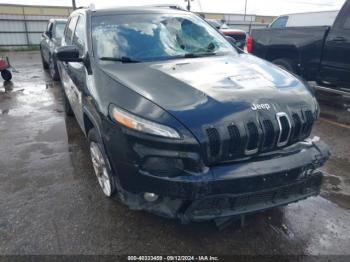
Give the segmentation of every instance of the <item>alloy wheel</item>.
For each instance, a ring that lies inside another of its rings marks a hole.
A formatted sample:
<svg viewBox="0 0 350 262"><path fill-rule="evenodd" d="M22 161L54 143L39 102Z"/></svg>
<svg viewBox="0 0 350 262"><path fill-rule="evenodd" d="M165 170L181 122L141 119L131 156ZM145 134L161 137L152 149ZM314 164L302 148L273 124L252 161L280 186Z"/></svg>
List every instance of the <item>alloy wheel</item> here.
<svg viewBox="0 0 350 262"><path fill-rule="evenodd" d="M111 182L105 161L101 151L97 143L93 142L91 142L90 147L90 151L93 167L99 183L102 190L106 196L110 197L111 195Z"/></svg>

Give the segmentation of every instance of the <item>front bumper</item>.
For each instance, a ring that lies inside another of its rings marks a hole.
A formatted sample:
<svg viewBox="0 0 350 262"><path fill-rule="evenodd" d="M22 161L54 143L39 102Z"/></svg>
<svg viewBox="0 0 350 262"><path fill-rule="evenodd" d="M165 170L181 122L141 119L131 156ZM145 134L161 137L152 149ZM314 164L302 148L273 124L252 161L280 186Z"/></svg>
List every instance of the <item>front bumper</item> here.
<svg viewBox="0 0 350 262"><path fill-rule="evenodd" d="M304 199L308 197L318 195L319 193L322 182L322 172L316 172L306 178L282 186L259 191L240 194L227 194L208 197L194 201L185 211L181 217L183 221L201 221L225 217L247 214L256 212L275 207L281 206Z"/></svg>
<svg viewBox="0 0 350 262"><path fill-rule="evenodd" d="M322 173L317 169L325 163L330 155L328 147L322 142L317 139L313 139L282 149L274 154L264 156L258 159L252 159L234 163L230 163L209 167L202 173L190 175L184 171L183 175L172 177L162 177L143 171L139 165L119 164L124 173L120 178L120 199L132 209L141 210L146 210L161 216L173 218L179 218L185 223L191 221L200 221L251 213L301 200L319 193L322 182ZM147 202L143 197L144 192L150 192L159 195L159 199L154 202Z"/></svg>

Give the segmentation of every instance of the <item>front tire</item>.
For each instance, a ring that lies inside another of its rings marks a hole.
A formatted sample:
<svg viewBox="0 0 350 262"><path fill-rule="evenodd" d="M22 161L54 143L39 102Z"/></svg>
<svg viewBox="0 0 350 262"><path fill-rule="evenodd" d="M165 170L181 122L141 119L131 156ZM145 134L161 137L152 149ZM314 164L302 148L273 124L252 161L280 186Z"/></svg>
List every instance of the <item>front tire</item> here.
<svg viewBox="0 0 350 262"><path fill-rule="evenodd" d="M41 48L40 51L41 57L43 69L45 70L49 69L49 64L45 61Z"/></svg>
<svg viewBox="0 0 350 262"><path fill-rule="evenodd" d="M96 129L93 128L89 131L88 136L90 152L91 159L94 171L100 186L104 195L110 198L115 194L116 190L115 182L114 177L107 163L107 158L104 152L102 143L101 143L98 135Z"/></svg>

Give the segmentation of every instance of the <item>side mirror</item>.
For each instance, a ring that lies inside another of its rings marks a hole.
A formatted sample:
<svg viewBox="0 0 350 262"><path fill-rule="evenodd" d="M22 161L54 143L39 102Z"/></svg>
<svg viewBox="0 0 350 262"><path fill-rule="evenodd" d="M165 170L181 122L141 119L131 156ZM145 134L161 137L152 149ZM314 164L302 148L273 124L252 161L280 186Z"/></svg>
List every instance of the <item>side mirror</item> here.
<svg viewBox="0 0 350 262"><path fill-rule="evenodd" d="M47 37L51 39L52 37L52 32L50 31L46 31L45 34Z"/></svg>
<svg viewBox="0 0 350 262"><path fill-rule="evenodd" d="M59 47L59 48L55 50L55 55L57 59L63 62L82 62L83 60L83 59L79 57L79 50L76 46L72 45L68 46Z"/></svg>
<svg viewBox="0 0 350 262"><path fill-rule="evenodd" d="M225 36L226 40L234 47L237 47L237 43L235 39L229 36Z"/></svg>

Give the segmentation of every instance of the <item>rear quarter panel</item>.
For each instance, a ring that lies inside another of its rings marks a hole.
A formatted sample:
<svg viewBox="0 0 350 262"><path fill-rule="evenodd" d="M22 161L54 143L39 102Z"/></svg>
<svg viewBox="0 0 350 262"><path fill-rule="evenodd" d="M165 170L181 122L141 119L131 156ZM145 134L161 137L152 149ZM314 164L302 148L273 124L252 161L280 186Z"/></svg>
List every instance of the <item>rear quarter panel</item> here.
<svg viewBox="0 0 350 262"><path fill-rule="evenodd" d="M325 38L329 30L329 26L322 26L318 27L300 27L278 28L258 29L252 30L253 46L253 54L269 61L273 61L277 59L286 58L292 60L297 68L297 73L308 80L313 80L317 77L322 56L322 52Z"/></svg>

